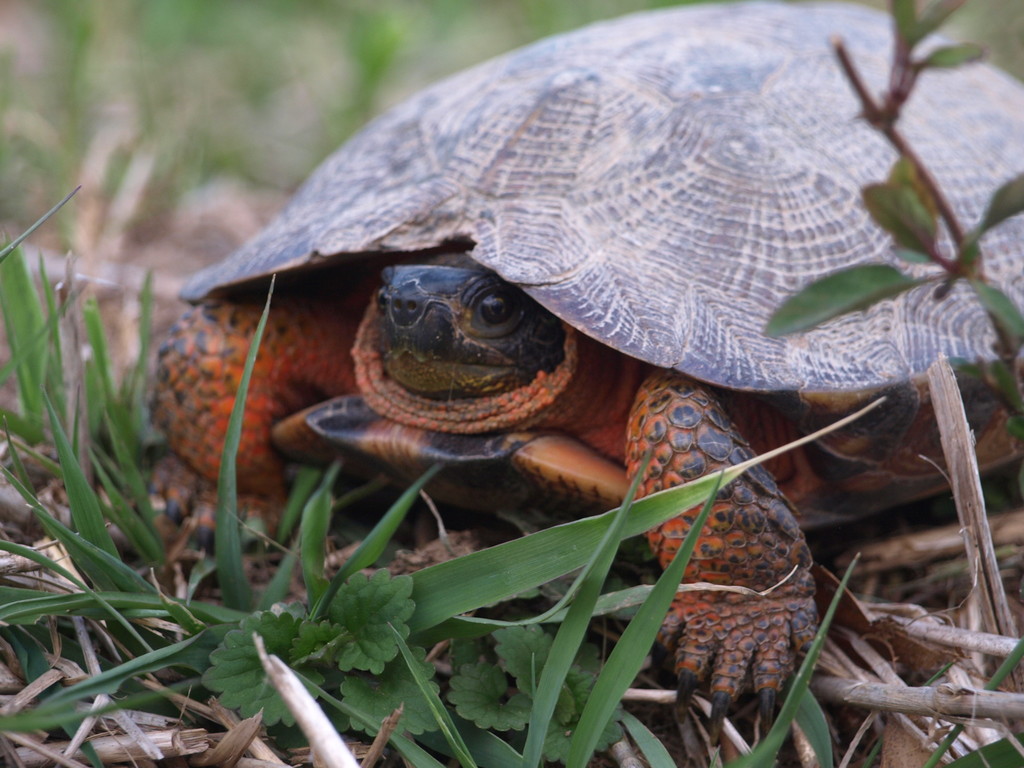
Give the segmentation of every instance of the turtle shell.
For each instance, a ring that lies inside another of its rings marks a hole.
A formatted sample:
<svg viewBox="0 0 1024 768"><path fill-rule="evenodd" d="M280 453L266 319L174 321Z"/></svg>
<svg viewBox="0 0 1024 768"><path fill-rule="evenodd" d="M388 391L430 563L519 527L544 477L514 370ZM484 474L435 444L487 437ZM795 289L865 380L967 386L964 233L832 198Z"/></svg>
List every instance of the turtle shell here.
<svg viewBox="0 0 1024 768"><path fill-rule="evenodd" d="M183 292L189 301L233 292L277 273L361 258L465 244L473 258L524 289L552 312L600 341L637 358L725 387L766 392L832 392L881 388L913 378L940 354L969 358L991 356L992 333L984 312L961 286L940 302L924 287L804 333L773 340L762 333L767 319L783 299L807 283L854 264L900 262L890 238L871 222L861 200L861 187L886 178L895 153L858 118L858 103L835 62L828 38L841 34L870 85L877 92L887 77L891 37L889 17L866 8L837 4L749 3L675 9L637 14L538 42L444 80L381 115L324 162L275 221L227 260L195 275ZM924 73L899 125L970 227L979 220L991 192L1024 163L1024 87L987 65ZM985 235L986 275L1020 305L1024 304L1024 218L1018 216ZM933 266L903 267L927 275Z"/></svg>

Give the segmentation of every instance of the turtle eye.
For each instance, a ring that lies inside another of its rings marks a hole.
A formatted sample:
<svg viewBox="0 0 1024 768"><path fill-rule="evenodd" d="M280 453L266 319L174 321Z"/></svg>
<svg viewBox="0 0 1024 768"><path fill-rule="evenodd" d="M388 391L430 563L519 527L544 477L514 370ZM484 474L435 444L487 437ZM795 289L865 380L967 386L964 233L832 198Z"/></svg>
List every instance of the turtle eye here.
<svg viewBox="0 0 1024 768"><path fill-rule="evenodd" d="M513 313L513 303L507 296L496 293L492 293L485 296L480 302L478 309L481 318L487 323L493 325L499 325L509 320Z"/></svg>
<svg viewBox="0 0 1024 768"><path fill-rule="evenodd" d="M511 332L518 325L523 313L522 303L514 292L505 286L497 286L478 294L472 303L472 325L475 332L484 337L497 337Z"/></svg>

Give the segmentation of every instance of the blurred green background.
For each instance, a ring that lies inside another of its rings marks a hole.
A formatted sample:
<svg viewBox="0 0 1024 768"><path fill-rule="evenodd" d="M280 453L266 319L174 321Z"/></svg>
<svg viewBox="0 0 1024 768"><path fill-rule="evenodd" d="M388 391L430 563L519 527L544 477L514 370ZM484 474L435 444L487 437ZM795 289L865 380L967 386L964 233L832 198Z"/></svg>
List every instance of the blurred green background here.
<svg viewBox="0 0 1024 768"><path fill-rule="evenodd" d="M10 232L29 223L82 179L111 204L127 185L136 187L126 226L160 219L187 194L217 179L232 179L243 189L291 190L328 153L372 115L439 77L524 43L595 20L671 3L648 0L387 0L181 0L77 2L66 0L0 0L0 226ZM971 0L949 32L987 44L999 64L1024 74L1024 3L1020 0ZM63 247L76 246L74 215L62 217Z"/></svg>

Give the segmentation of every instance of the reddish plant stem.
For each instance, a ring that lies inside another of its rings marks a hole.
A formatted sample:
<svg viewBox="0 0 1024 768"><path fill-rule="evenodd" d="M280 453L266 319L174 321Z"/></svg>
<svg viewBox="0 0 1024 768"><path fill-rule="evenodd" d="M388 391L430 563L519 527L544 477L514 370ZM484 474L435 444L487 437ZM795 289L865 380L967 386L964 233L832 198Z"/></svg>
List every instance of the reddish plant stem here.
<svg viewBox="0 0 1024 768"><path fill-rule="evenodd" d="M894 149L914 166L922 183L934 201L939 214L947 228L958 253L966 241L966 236L950 205L935 179L925 166L918 155L895 126L900 108L906 99L915 76L910 74L913 70L909 63L909 52L898 46L894 63L893 84L898 80L899 88L895 88L889 95L884 108L879 106L862 79L841 39L833 38L832 43L843 71L856 92L862 104L862 114L865 120L885 136ZM958 260L947 258L934 249L928 256L951 276L960 277L979 277L979 267L974 267L971 275L965 274L963 267Z"/></svg>

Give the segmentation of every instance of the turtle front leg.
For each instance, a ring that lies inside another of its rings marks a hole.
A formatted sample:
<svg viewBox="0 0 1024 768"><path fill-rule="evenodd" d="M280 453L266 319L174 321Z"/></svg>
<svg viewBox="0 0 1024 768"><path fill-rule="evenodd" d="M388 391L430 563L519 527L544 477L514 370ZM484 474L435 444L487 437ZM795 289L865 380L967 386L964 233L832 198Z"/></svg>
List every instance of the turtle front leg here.
<svg viewBox="0 0 1024 768"><path fill-rule="evenodd" d="M792 672L796 655L810 644L817 626L810 552L790 506L769 472L759 465L720 490L684 576L684 582L743 587L752 592L697 590L678 593L658 639L674 655L679 684L678 713L683 717L695 688L710 682L713 709L710 727L716 732L731 702L751 683L759 696L763 717L772 718L777 690ZM631 415L627 441L627 470L631 478L640 470L646 451L653 448L651 460L639 485L638 497L681 484L751 458L754 454L720 405L712 391L672 371L662 371L650 375L639 390ZM669 564L701 508L688 510L646 534L663 568Z"/></svg>

